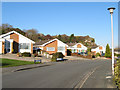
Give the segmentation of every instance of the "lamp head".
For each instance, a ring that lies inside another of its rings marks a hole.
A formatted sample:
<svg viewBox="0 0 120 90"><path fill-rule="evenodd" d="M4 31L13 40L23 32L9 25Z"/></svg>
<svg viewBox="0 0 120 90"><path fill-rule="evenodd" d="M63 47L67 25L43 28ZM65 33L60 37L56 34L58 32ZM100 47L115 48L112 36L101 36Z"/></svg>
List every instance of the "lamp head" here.
<svg viewBox="0 0 120 90"><path fill-rule="evenodd" d="M110 11L110 14L113 14L113 10L115 10L115 8L114 7L111 7L107 9Z"/></svg>

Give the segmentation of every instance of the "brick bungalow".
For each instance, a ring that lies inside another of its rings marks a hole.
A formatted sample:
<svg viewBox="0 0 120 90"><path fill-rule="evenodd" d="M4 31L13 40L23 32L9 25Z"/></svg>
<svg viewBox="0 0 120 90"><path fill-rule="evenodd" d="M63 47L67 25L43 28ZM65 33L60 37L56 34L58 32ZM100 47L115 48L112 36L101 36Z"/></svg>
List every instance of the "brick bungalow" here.
<svg viewBox="0 0 120 90"><path fill-rule="evenodd" d="M85 53L87 51L87 47L80 43L76 43L75 45L71 46L70 46L66 49L71 49L72 51L72 53L82 53L80 52Z"/></svg>
<svg viewBox="0 0 120 90"><path fill-rule="evenodd" d="M105 48L103 46L99 46L95 48L90 49L92 50L90 51L93 52L96 56L96 53L100 53L100 55L106 54L105 53Z"/></svg>
<svg viewBox="0 0 120 90"><path fill-rule="evenodd" d="M69 46L56 38L54 39L53 39L41 45L35 45L35 47L40 48L40 49L45 51L49 53L50 54L52 54L58 52L62 52L64 56L65 55L66 57L67 53L67 48Z"/></svg>
<svg viewBox="0 0 120 90"><path fill-rule="evenodd" d="M33 53L33 45L35 42L26 37L15 31L12 31L5 34L1 35L0 36L0 54L9 53L15 53L22 52L20 53L27 52Z"/></svg>

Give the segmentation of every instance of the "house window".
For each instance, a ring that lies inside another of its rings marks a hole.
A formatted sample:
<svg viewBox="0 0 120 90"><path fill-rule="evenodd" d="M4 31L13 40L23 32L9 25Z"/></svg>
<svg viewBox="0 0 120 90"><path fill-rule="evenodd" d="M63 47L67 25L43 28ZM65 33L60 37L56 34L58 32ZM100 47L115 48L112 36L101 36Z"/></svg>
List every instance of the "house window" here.
<svg viewBox="0 0 120 90"><path fill-rule="evenodd" d="M65 47L61 46L59 46L58 49L58 51L64 51L65 49Z"/></svg>
<svg viewBox="0 0 120 90"><path fill-rule="evenodd" d="M20 43L20 49L30 49L30 43Z"/></svg>
<svg viewBox="0 0 120 90"><path fill-rule="evenodd" d="M47 47L47 51L55 51L55 47Z"/></svg>

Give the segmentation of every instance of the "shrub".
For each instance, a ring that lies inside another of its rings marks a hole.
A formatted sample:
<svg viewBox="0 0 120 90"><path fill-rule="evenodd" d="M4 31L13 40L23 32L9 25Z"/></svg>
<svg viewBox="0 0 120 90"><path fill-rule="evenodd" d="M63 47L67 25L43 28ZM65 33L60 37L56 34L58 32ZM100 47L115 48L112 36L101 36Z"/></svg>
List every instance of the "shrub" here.
<svg viewBox="0 0 120 90"><path fill-rule="evenodd" d="M92 58L95 58L95 55L92 55Z"/></svg>
<svg viewBox="0 0 120 90"><path fill-rule="evenodd" d="M100 56L100 53L96 53L96 57Z"/></svg>
<svg viewBox="0 0 120 90"><path fill-rule="evenodd" d="M22 54L21 53L17 53L17 56L22 57Z"/></svg>
<svg viewBox="0 0 120 90"><path fill-rule="evenodd" d="M37 57L38 55L38 53L36 53L35 52L34 57Z"/></svg>
<svg viewBox="0 0 120 90"><path fill-rule="evenodd" d="M71 56L77 56L79 54L75 53L71 53Z"/></svg>
<svg viewBox="0 0 120 90"><path fill-rule="evenodd" d="M117 54L117 57L120 57L120 54Z"/></svg>
<svg viewBox="0 0 120 90"><path fill-rule="evenodd" d="M23 55L21 56L27 57L31 57L31 54L29 52L25 52L21 54Z"/></svg>
<svg viewBox="0 0 120 90"><path fill-rule="evenodd" d="M35 53L30 56L34 57L37 57L38 55L39 54Z"/></svg>
<svg viewBox="0 0 120 90"><path fill-rule="evenodd" d="M59 58L63 58L65 56L60 52L56 52L58 53L54 53L52 57L51 61L56 61L58 57Z"/></svg>
<svg viewBox="0 0 120 90"><path fill-rule="evenodd" d="M71 49L67 49L67 56L71 56L72 50Z"/></svg>
<svg viewBox="0 0 120 90"><path fill-rule="evenodd" d="M106 47L105 57L107 58L111 58L111 53L110 48L108 43Z"/></svg>
<svg viewBox="0 0 120 90"><path fill-rule="evenodd" d="M117 62L115 68L115 81L118 88L120 89L120 60L117 60Z"/></svg>

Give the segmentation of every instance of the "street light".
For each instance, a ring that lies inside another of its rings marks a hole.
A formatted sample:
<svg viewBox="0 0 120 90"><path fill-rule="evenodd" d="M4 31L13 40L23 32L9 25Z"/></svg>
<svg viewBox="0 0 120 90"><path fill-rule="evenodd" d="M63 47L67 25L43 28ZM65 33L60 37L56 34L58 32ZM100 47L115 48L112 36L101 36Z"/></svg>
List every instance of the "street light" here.
<svg viewBox="0 0 120 90"><path fill-rule="evenodd" d="M112 73L114 76L114 46L113 33L113 10L116 10L114 9L116 8L112 7L107 9L110 11L111 17L111 25L112 37Z"/></svg>

